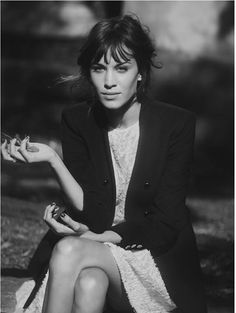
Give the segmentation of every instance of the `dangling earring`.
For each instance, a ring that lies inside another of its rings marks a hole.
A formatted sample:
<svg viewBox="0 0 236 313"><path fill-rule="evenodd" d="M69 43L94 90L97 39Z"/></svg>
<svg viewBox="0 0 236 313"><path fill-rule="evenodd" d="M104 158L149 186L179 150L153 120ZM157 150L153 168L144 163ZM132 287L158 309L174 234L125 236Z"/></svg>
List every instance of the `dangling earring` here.
<svg viewBox="0 0 236 313"><path fill-rule="evenodd" d="M140 81L142 80L142 75L140 73L137 80Z"/></svg>

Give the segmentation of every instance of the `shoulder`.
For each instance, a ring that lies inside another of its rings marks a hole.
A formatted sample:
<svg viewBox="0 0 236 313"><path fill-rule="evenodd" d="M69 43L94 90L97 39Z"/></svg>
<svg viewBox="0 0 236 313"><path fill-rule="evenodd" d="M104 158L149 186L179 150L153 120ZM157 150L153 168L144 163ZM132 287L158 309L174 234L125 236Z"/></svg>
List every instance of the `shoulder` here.
<svg viewBox="0 0 236 313"><path fill-rule="evenodd" d="M146 124L150 123L154 125L161 124L162 131L166 133L183 133L181 132L187 133L189 132L194 134L196 122L196 118L195 114L185 109L179 107L175 105L170 104L156 100L150 100L150 99L144 103L144 117L144 123Z"/></svg>
<svg viewBox="0 0 236 313"><path fill-rule="evenodd" d="M156 100L150 100L150 99L144 103L143 110L143 125L146 125L146 127L150 127L147 125L152 125L153 129L161 129L162 134L169 134L173 138L177 136L194 136L195 131L196 119L195 114L187 110L174 105L163 102Z"/></svg>
<svg viewBox="0 0 236 313"><path fill-rule="evenodd" d="M79 125L82 126L86 124L90 114L91 108L91 106L86 102L80 102L78 104L64 108L62 112L62 124L68 124L66 125L73 128L77 128Z"/></svg>
<svg viewBox="0 0 236 313"><path fill-rule="evenodd" d="M62 112L62 117L67 118L71 118L75 117L78 119L81 115L81 118L84 118L89 112L91 108L91 107L88 103L84 101L74 105L64 108Z"/></svg>
<svg viewBox="0 0 236 313"><path fill-rule="evenodd" d="M152 115L157 117L168 124L175 124L179 122L182 123L189 121L191 121L195 124L196 117L194 113L190 111L172 104L171 104L156 100L151 100L149 99L145 104L146 108Z"/></svg>

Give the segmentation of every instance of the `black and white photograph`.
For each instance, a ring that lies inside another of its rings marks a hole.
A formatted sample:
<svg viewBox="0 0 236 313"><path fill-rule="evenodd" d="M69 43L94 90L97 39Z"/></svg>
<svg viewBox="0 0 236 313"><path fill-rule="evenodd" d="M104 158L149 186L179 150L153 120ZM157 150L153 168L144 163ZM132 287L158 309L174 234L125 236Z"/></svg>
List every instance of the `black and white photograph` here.
<svg viewBox="0 0 236 313"><path fill-rule="evenodd" d="M1 313L234 313L234 1L127 1L1 1Z"/></svg>

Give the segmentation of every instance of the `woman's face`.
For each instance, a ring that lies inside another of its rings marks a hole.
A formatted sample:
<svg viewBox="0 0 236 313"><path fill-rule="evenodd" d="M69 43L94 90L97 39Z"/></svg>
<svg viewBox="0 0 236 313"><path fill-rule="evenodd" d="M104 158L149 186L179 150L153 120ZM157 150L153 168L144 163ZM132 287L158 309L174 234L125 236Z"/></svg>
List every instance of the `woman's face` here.
<svg viewBox="0 0 236 313"><path fill-rule="evenodd" d="M139 77L138 68L136 61L133 57L128 61L122 61L118 64L113 58L108 50L107 59L108 63L105 62L104 55L97 64L92 64L90 71L90 76L93 84L96 90L101 103L108 109L118 109L122 107L136 92L137 88L137 82Z"/></svg>

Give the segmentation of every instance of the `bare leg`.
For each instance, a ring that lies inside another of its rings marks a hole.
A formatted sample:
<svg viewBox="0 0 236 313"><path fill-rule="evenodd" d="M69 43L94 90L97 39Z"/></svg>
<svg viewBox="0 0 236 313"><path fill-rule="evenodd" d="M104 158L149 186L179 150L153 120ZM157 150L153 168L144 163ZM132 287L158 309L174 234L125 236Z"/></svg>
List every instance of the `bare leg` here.
<svg viewBox="0 0 236 313"><path fill-rule="evenodd" d="M109 281L107 276L104 271L98 268L88 268L82 270L79 275L76 282L75 286L74 301L73 306L72 313L102 313L104 307Z"/></svg>
<svg viewBox="0 0 236 313"><path fill-rule="evenodd" d="M77 237L65 237L57 243L53 251L49 269L48 294L45 298L44 309L45 307L44 313L67 313L71 312L74 301L74 292L77 280L81 271L84 269L91 267L96 267L104 271L108 278L109 282L109 298L112 304L121 312L126 310L130 310L130 306L125 294L124 293L118 268L108 246L101 243L94 241ZM83 313L82 311L78 313Z"/></svg>

